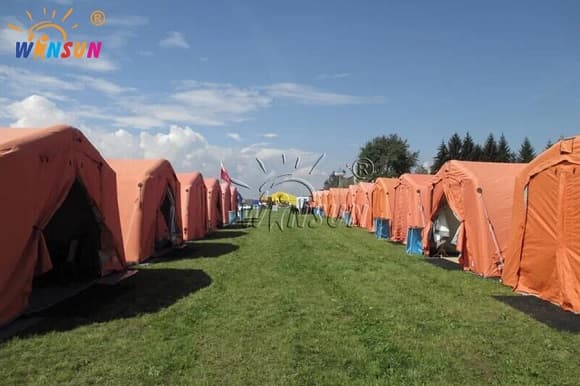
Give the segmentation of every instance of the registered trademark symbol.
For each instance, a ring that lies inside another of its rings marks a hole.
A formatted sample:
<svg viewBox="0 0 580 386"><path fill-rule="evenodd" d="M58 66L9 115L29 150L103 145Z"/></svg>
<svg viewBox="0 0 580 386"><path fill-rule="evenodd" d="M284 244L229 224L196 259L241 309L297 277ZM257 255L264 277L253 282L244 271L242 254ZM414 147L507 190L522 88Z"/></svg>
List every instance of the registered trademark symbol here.
<svg viewBox="0 0 580 386"><path fill-rule="evenodd" d="M91 23L96 26L101 26L105 24L106 22L106 14L101 10L96 10L91 13L90 18Z"/></svg>

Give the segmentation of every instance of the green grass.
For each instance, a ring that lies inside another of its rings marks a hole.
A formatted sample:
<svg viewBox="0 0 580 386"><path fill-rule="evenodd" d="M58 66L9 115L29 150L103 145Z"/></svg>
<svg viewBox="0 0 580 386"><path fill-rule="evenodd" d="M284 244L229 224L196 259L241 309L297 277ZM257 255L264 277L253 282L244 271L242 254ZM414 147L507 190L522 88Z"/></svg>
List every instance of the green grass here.
<svg viewBox="0 0 580 386"><path fill-rule="evenodd" d="M317 224L311 227L280 230L264 221L256 228L225 230L180 252L173 258L141 268L140 273L117 288L96 288L50 312L40 328L0 344L0 384L206 384L300 385L383 384L578 384L580 380L580 334L558 330L505 303L527 301L496 281L487 280L456 270L447 270L425 262L424 258L405 255L402 247L378 240L363 230ZM549 309L544 316L558 313Z"/></svg>

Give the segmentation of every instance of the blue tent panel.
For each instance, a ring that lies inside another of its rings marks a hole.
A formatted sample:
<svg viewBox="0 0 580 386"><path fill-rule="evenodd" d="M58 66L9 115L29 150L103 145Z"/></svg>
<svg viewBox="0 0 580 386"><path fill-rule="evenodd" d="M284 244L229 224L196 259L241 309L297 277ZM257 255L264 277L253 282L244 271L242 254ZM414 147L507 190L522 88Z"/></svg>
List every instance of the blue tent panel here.
<svg viewBox="0 0 580 386"><path fill-rule="evenodd" d="M408 228L406 252L409 254L423 254L422 243L422 228Z"/></svg>

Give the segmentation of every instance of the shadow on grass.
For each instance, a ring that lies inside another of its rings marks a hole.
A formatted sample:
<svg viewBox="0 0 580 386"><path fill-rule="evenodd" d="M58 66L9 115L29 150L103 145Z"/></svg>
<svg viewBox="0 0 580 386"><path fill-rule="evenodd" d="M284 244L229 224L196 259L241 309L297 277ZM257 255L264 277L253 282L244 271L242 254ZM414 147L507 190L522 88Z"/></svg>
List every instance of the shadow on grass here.
<svg viewBox="0 0 580 386"><path fill-rule="evenodd" d="M534 296L510 295L497 295L493 298L519 311L524 313L542 323L556 330L576 333L580 333L580 316L571 312L565 311L555 305Z"/></svg>
<svg viewBox="0 0 580 386"><path fill-rule="evenodd" d="M453 271L461 271L463 270L461 266L457 263L455 263L445 259L433 257L429 258L426 258L425 261L430 264L437 267L442 268L446 270Z"/></svg>
<svg viewBox="0 0 580 386"><path fill-rule="evenodd" d="M77 295L47 310L17 320L14 324L22 324L26 327L19 331L15 329L16 333L5 337L5 339L16 336L23 338L55 331L67 331L82 326L122 319L132 318L139 315L155 313L174 304L181 299L211 285L212 279L202 270L156 269L140 269L137 274L114 286L96 285Z"/></svg>
<svg viewBox="0 0 580 386"><path fill-rule="evenodd" d="M143 265L187 259L206 258L217 258L235 251L239 249L239 246L230 243L212 242L202 242L194 241L192 242L187 242L183 247L176 249L169 253L159 257L150 259Z"/></svg>
<svg viewBox="0 0 580 386"><path fill-rule="evenodd" d="M229 230L233 228L230 227L229 228L223 229L219 231L212 233L206 236L205 240L214 240L230 238L235 238L239 237L246 236L248 233L244 231L234 230Z"/></svg>

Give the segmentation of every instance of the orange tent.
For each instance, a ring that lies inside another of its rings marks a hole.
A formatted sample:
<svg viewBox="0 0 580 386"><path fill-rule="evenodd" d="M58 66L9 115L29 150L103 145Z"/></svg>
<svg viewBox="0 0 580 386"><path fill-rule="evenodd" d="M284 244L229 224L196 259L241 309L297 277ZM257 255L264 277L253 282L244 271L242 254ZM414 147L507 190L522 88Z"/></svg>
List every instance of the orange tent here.
<svg viewBox="0 0 580 386"><path fill-rule="evenodd" d="M580 178L576 177L580 174L580 136L561 140L540 155L522 170L515 182L512 220L511 224L512 232L508 247L502 276L503 282L521 292L532 294L559 305L566 310L580 313L580 225Z"/></svg>
<svg viewBox="0 0 580 386"><path fill-rule="evenodd" d="M387 219L391 219L394 211L394 197L395 187L399 181L397 178L377 178L375 182L375 187L372 198L373 204L373 218Z"/></svg>
<svg viewBox="0 0 580 386"><path fill-rule="evenodd" d="M220 181L221 197L222 219L222 224L225 225L229 224L229 212L231 209L231 194L230 190L231 184L227 182L223 181L221 183Z"/></svg>
<svg viewBox="0 0 580 386"><path fill-rule="evenodd" d="M125 253L128 262L139 263L167 249L182 243L182 230L180 187L177 177L169 161L161 159L152 160L136 159L107 160L117 175L117 189Z"/></svg>
<svg viewBox="0 0 580 386"><path fill-rule="evenodd" d="M330 188L329 200L330 202L330 209L329 217L336 218L340 217L345 210L346 202L346 198L348 189L344 188Z"/></svg>
<svg viewBox="0 0 580 386"><path fill-rule="evenodd" d="M509 238L514 183L517 175L523 170L526 164L478 162L458 161L453 160L444 164L433 179L432 203L430 220L423 234L423 245L425 250L431 250L431 254L438 253L460 253L459 262L465 269L486 277L500 276L500 268Z"/></svg>
<svg viewBox="0 0 580 386"><path fill-rule="evenodd" d="M237 213L238 205L239 205L238 200L238 188L232 185L230 187L230 193L231 207L230 205L231 210L236 211Z"/></svg>
<svg viewBox="0 0 580 386"><path fill-rule="evenodd" d="M204 178L204 182L206 187L207 196L208 224L208 232L213 231L223 226L222 217L222 199L221 188L219 183L217 179L213 178Z"/></svg>
<svg viewBox="0 0 580 386"><path fill-rule="evenodd" d="M324 213L325 216L328 216L330 211L330 193L328 190L324 190L320 192L322 206Z"/></svg>
<svg viewBox="0 0 580 386"><path fill-rule="evenodd" d="M357 225L370 231L370 232L374 231L374 226L372 216L372 207L373 209L372 197L375 185L374 183L360 182L357 186L355 198L355 203L353 212L356 213Z"/></svg>
<svg viewBox="0 0 580 386"><path fill-rule="evenodd" d="M414 229L422 230L427 225L431 204L431 187L432 175L418 174L403 174L395 188L395 202L394 206L395 210L392 222L392 240L398 242L407 243L409 230ZM422 239L419 237L419 245Z"/></svg>
<svg viewBox="0 0 580 386"><path fill-rule="evenodd" d="M198 172L182 173L177 175L181 188L181 204L183 227L183 236L184 240L194 240L203 238L207 233L207 228L208 222L207 217L208 213L207 208L207 193L202 174Z"/></svg>
<svg viewBox="0 0 580 386"><path fill-rule="evenodd" d="M356 215L356 211L354 210L355 204L357 185L350 185L348 188L346 198L347 221L347 225L354 226L358 225L358 220Z"/></svg>
<svg viewBox="0 0 580 386"><path fill-rule="evenodd" d="M78 129L64 126L57 126L44 129L0 129L0 175L4 181L0 190L0 244L2 248L0 256L0 325L6 324L24 311L28 305L30 293L38 285L61 285L65 282L95 279L116 271L126 270L116 192L115 173L94 147Z"/></svg>

